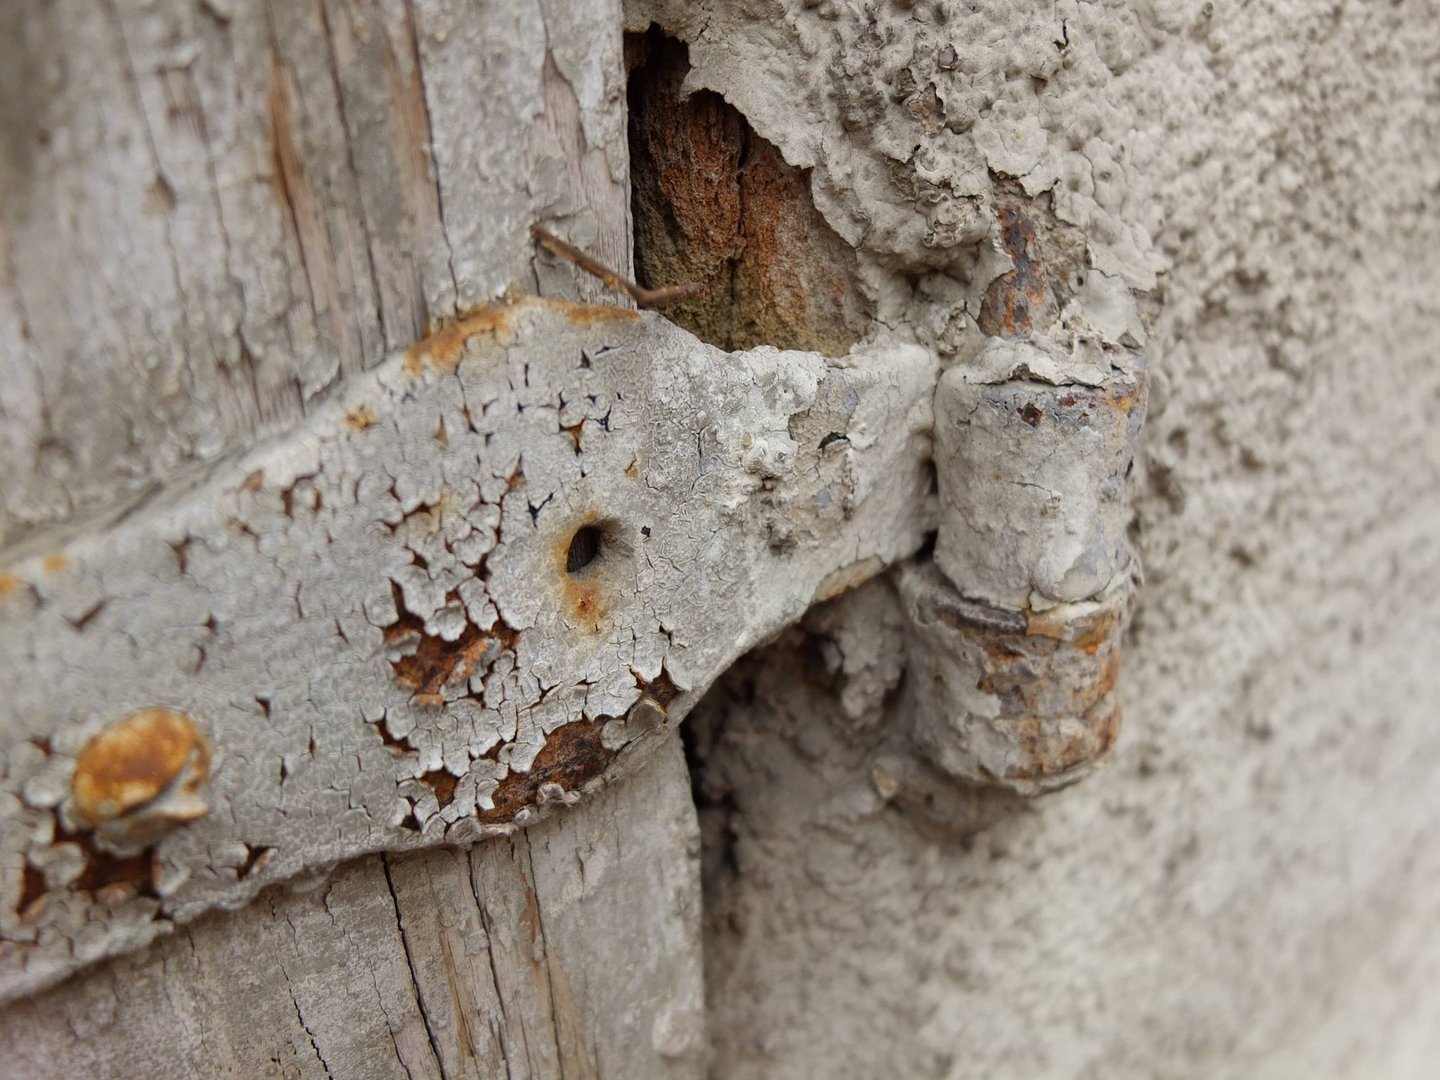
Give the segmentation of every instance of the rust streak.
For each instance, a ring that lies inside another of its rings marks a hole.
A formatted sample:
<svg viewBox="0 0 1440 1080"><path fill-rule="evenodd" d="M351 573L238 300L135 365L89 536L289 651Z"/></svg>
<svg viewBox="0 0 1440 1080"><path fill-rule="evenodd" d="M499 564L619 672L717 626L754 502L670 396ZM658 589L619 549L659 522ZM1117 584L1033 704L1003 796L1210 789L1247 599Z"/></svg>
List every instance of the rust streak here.
<svg viewBox="0 0 1440 1080"><path fill-rule="evenodd" d="M384 631L385 641L393 643L412 635L419 637L415 652L390 662L398 684L412 691L418 705L443 706L445 699L441 691L451 680L467 680L490 651L491 645L499 641L499 635L482 631L472 624L466 626L459 638L450 642L423 632L423 621L408 612Z"/></svg>
<svg viewBox="0 0 1440 1080"><path fill-rule="evenodd" d="M375 423L375 416L373 410L369 407L363 405L349 411L346 415L345 422L350 429L360 431L367 429Z"/></svg>
<svg viewBox="0 0 1440 1080"><path fill-rule="evenodd" d="M576 521L572 528L559 531L551 547L551 558L555 579L559 584L560 598L572 624L589 633L600 634L612 597L603 573L604 549L606 545L604 525L592 511ZM573 571L569 568L572 539L583 529L597 529L601 553L595 564Z"/></svg>
<svg viewBox="0 0 1440 1080"><path fill-rule="evenodd" d="M419 376L428 366L447 373L454 372L463 356L466 344L475 337L487 337L501 344L509 343L514 331L514 316L525 307L544 308L559 313L575 325L587 327L617 321L637 321L640 315L632 309L534 297L524 297L514 302L479 306L452 322L447 323L411 345L406 351L405 371L412 376Z"/></svg>
<svg viewBox="0 0 1440 1080"><path fill-rule="evenodd" d="M455 791L458 784L458 778L443 770L432 770L421 775L418 779L435 793L438 804L442 808L449 805L453 800Z"/></svg>
<svg viewBox="0 0 1440 1080"><path fill-rule="evenodd" d="M520 809L537 804L541 784L556 783L566 790L576 790L589 780L601 775L616 754L602 744L603 719L573 721L551 732L527 773L512 772L501 781L493 794L493 809L480 811L479 820L483 823L510 821Z"/></svg>
<svg viewBox="0 0 1440 1080"><path fill-rule="evenodd" d="M465 345L471 338L481 335L488 335L498 340L507 337L512 329L512 309L508 306L483 306L442 327L423 339L411 345L406 354L405 368L410 375L419 375L427 365L446 372L454 372L463 354Z"/></svg>
<svg viewBox="0 0 1440 1080"><path fill-rule="evenodd" d="M1040 258L1039 245L1033 223L1019 202L997 198L996 209L1002 247L1011 259L1013 269L993 281L986 291L978 321L981 331L987 335L1005 337L1024 337L1044 328L1058 316L1058 307L1046 268Z"/></svg>

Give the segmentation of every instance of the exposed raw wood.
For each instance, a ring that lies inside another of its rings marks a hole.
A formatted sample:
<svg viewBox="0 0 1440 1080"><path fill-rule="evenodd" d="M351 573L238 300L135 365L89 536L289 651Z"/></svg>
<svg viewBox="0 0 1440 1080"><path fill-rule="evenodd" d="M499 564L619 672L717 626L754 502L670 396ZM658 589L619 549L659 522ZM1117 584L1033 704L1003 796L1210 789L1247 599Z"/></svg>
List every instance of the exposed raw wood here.
<svg viewBox="0 0 1440 1080"><path fill-rule="evenodd" d="M536 261L527 229L543 218L623 272L631 265L619 0L488 0L469 5L336 0L307 4L66 0L52 5L8 5L0 17L0 329L0 448L9 467L0 472L0 541L123 506L215 458L291 428L348 378L509 288L600 300L604 289L570 266Z"/></svg>

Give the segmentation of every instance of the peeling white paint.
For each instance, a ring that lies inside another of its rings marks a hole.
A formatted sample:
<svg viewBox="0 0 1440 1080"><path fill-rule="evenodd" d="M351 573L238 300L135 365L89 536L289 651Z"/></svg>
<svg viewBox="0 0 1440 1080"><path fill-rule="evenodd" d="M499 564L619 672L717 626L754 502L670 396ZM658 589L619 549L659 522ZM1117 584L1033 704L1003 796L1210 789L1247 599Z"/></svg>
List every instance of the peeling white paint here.
<svg viewBox="0 0 1440 1080"><path fill-rule="evenodd" d="M496 818L496 794L507 777L545 774L536 757L571 725L602 722L607 753L666 726L665 697L630 711L666 679L680 691L675 716L740 654L804 612L829 574L860 563L869 573L916 550L934 521L926 471L936 362L905 344L836 362L767 348L725 355L651 314L530 301L484 312L357 379L291 437L224 466L180 499L138 509L111 529L11 563L0 632L8 811L4 817L6 992L20 993L216 906L235 907L266 885L354 855L472 839L490 825L527 824L578 793L544 785ZM83 837L59 833L52 808L88 738L120 715L155 704L191 715L213 745L210 813L158 840L153 874L113 886L109 901L70 885ZM589 526L602 537L594 563L571 574L565 560L574 533ZM43 901L20 905L24 861L46 876ZM586 784L600 782L604 757L582 763ZM239 849L267 859L235 865ZM839 450L820 445L831 432L843 436Z"/></svg>

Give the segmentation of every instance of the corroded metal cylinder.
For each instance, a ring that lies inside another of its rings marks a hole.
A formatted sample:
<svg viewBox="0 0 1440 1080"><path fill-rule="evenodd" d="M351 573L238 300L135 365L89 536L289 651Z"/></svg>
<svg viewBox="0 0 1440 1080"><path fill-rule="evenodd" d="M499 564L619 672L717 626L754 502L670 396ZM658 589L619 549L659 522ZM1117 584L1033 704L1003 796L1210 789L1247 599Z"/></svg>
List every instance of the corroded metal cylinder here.
<svg viewBox="0 0 1440 1080"><path fill-rule="evenodd" d="M1001 785L1025 795L1066 786L1086 774L1105 756L1117 735L1120 718L1115 686L1133 589L1127 576L1095 600L1058 605L1040 613L999 609L964 599L931 563L908 566L899 576L902 603L912 631L906 639L911 676L909 695L914 739L929 760L951 774L976 783Z"/></svg>
<svg viewBox="0 0 1440 1080"><path fill-rule="evenodd" d="M1013 610L1088 599L1103 592L1130 562L1126 539L1129 511L1123 492L1144 413L1146 385L1144 362L1135 354L1112 349L1086 356L1060 355L1032 343L996 340L988 345L975 365L950 369L940 381L936 397L936 454L942 515L935 556L940 567L965 595Z"/></svg>

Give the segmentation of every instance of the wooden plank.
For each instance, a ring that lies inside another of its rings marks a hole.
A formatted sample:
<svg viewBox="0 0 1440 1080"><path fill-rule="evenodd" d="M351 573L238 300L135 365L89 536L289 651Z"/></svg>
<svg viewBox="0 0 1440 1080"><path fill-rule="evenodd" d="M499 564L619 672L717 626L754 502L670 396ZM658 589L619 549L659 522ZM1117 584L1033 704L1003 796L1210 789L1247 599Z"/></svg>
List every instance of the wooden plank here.
<svg viewBox="0 0 1440 1080"><path fill-rule="evenodd" d="M703 1014L698 913L698 836L683 755L673 736L629 784L608 790L579 812L557 816L515 838L472 848L370 857L352 862L304 892L275 888L239 912L209 917L0 1014L0 1041L9 1048L5 1074L15 1080L71 1075L114 1078L244 1076L383 1078L593 1077L680 1078L703 1075Z"/></svg>

